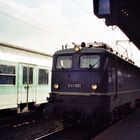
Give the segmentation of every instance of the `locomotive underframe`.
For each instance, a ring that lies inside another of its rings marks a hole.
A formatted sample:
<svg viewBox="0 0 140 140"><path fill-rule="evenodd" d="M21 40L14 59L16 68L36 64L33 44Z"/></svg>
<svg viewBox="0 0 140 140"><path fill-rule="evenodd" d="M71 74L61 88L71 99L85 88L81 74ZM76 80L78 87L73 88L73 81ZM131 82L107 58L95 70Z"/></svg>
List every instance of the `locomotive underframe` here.
<svg viewBox="0 0 140 140"><path fill-rule="evenodd" d="M94 121L92 120L100 119L108 121L112 119L113 120L117 119L122 116L123 116L128 113L131 109L135 108L136 106L140 104L139 91L124 91L126 92L110 93L98 93L94 94L90 93L86 93L82 96L76 95L71 95L68 93L67 95L65 92L65 95L60 93L51 93L51 97L49 98L49 102L46 107L46 113L48 116L50 115L59 119L60 120L67 120L65 121L71 120L71 122L70 123L75 121L79 121L81 122L83 120L87 122L88 119Z"/></svg>

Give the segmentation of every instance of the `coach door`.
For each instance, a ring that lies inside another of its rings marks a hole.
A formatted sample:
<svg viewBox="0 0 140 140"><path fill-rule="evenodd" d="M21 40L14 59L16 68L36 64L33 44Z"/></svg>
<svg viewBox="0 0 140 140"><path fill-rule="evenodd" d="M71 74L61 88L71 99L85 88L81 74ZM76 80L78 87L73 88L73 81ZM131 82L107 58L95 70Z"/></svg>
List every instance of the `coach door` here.
<svg viewBox="0 0 140 140"><path fill-rule="evenodd" d="M19 78L18 93L18 104L26 104L27 109L29 104L29 103L34 102L35 102L36 98L35 99L36 95L36 71L37 69L35 65L25 64L19 64L19 76L18 80Z"/></svg>

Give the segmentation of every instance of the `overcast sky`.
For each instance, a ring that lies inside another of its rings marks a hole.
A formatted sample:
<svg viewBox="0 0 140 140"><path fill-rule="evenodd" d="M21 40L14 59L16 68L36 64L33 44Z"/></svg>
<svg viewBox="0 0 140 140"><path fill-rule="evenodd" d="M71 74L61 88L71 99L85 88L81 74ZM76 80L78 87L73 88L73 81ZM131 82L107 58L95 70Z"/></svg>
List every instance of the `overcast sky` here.
<svg viewBox="0 0 140 140"><path fill-rule="evenodd" d="M106 27L103 19L99 19L94 15L93 10L93 0L0 0L0 42L4 42L14 44L22 47L42 51L51 54L53 54L55 50L61 49L61 46L66 43L71 44L71 42L79 43L83 42L92 42L97 41L109 43L113 48L116 40L129 40L117 27L113 31L111 27ZM125 41L125 43L121 43L129 49L129 54L134 60L138 64L140 60L138 59L139 53L134 47L133 44L131 44L132 50L129 46ZM133 50L132 55L130 51Z"/></svg>

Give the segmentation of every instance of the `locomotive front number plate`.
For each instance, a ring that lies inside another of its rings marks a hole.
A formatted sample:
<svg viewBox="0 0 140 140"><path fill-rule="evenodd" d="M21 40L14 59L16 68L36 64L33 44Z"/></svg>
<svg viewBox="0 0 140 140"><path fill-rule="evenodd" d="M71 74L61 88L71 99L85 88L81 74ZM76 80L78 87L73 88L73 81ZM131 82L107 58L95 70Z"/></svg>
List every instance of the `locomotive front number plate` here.
<svg viewBox="0 0 140 140"><path fill-rule="evenodd" d="M68 88L81 88L81 84L77 83L76 84L72 83L68 83Z"/></svg>

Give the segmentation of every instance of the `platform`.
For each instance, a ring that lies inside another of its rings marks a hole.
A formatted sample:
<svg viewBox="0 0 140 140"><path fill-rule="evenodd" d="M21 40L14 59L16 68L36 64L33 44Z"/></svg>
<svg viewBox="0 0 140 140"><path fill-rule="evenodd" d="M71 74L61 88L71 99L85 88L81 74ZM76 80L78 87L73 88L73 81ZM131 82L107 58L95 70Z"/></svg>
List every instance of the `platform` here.
<svg viewBox="0 0 140 140"><path fill-rule="evenodd" d="M125 118L109 128L101 133L101 134L92 139L93 140L140 140L140 109L137 109L136 111L131 114L130 114Z"/></svg>

